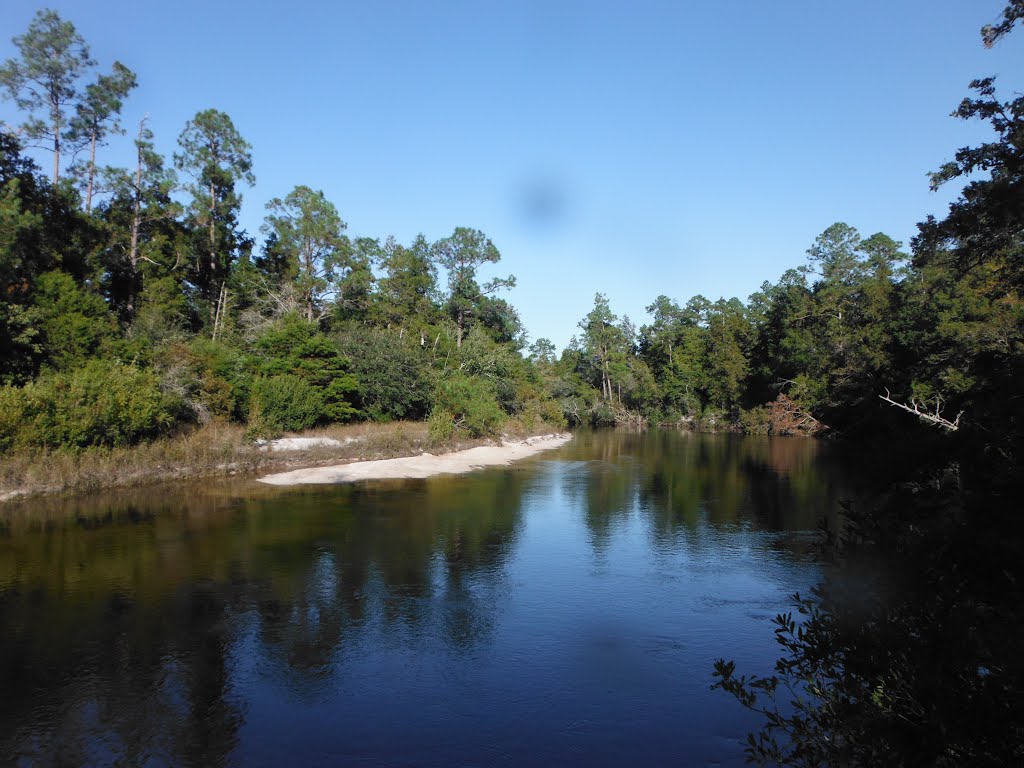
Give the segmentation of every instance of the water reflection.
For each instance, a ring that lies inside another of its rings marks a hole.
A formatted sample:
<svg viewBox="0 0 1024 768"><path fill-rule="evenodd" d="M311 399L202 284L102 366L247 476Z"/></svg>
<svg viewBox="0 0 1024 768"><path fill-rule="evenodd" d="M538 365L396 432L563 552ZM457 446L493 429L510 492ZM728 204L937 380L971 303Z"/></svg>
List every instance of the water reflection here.
<svg viewBox="0 0 1024 768"><path fill-rule="evenodd" d="M576 502L583 504L593 547L600 550L614 530L635 512L645 517L658 546L671 547L683 543L702 525L721 526L740 525L763 531L812 531L838 510L838 499L849 496L852 489L842 483L842 469L820 444L807 440L691 434L667 431L582 433L566 452L571 457L590 460L590 465L575 476L568 489ZM777 541L791 543L799 539L782 537Z"/></svg>
<svg viewBox="0 0 1024 768"><path fill-rule="evenodd" d="M511 720L564 758L614 762L633 740L665 742L682 705L664 665L709 663L692 655L679 613L716 613L716 622L759 620L761 606L815 576L791 559L805 556L807 540L778 533L811 529L839 492L819 445L808 441L607 432L582 435L557 454L512 468L465 477L280 491L248 483L148 490L66 502L39 502L3 510L0 547L0 752L18 764L91 764L220 765L255 758L268 761L301 733L311 754L423 763L425 747L437 763L508 761L523 747ZM674 557L707 564L727 561L733 546L756 550L765 584L695 580L694 594L685 591ZM649 721L621 733L607 733L619 703L650 708ZM592 573L587 561L592 558L652 573L641 578ZM728 613L732 589L742 590L741 613ZM402 724L398 739L370 716Z"/></svg>

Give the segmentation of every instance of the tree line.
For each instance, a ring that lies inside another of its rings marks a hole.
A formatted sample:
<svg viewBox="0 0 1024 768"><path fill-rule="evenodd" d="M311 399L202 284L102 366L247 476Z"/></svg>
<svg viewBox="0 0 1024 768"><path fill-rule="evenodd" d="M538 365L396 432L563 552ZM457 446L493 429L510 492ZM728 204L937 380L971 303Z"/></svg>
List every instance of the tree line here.
<svg viewBox="0 0 1024 768"><path fill-rule="evenodd" d="M346 419L432 419L438 434L493 434L509 417L540 425L667 425L773 434L887 435L931 427L964 433L1006 457L1017 432L1012 380L1019 368L1021 335L1019 239L1013 186L1019 167L1019 103L998 101L992 80L981 80L955 114L989 121L998 139L979 148L963 150L931 178L934 186L962 177L971 181L946 218L923 221L908 250L883 232L866 237L845 223L832 224L810 246L805 260L745 300L655 297L644 325L616 315L602 293L561 355L545 337L529 344L515 308L500 295L516 278L486 274L502 258L495 244L478 229L460 228L441 240L355 237L325 193L302 184L267 204L260 242L238 225L243 190L255 183L252 148L226 113L205 108L185 124L170 159L159 153L145 117L137 121L133 168L99 164L108 137L124 132L122 112L138 80L120 61L88 83L97 66L72 24L51 11L40 11L24 34L13 38L18 55L0 66L0 84L25 121L0 131L0 329L7 341L0 353L0 396L6 405L0 445L80 446L131 442L213 419L230 419L263 435ZM49 179L24 154L32 146L53 153Z"/></svg>
<svg viewBox="0 0 1024 768"><path fill-rule="evenodd" d="M121 62L89 82L97 67L88 46L70 22L45 9L14 42L18 54L0 66L0 88L25 117L19 126L0 126L0 334L6 341L0 351L0 449L19 446L74 447L127 444L214 419L240 421L256 436L358 418L382 420L434 417L430 424L439 438L496 433L509 417L531 428L564 423L521 351L525 336L517 311L499 294L516 283L514 277L483 275L502 256L484 232L463 226L436 242L348 236L346 222L323 192L301 184L267 204L260 245L238 222L244 189L255 184L252 148L227 114L215 109L200 110L183 128L171 159L159 153L145 115L136 123L132 168L100 163L109 136L125 133L123 107L138 84L136 75ZM53 172L47 179L25 153L32 147L53 153Z"/></svg>

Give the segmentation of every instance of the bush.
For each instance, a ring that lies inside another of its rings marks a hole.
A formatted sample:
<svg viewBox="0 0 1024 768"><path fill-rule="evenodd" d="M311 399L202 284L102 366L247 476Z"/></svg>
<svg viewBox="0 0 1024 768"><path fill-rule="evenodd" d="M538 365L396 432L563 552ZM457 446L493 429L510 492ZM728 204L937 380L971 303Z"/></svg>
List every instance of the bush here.
<svg viewBox="0 0 1024 768"><path fill-rule="evenodd" d="M431 444L440 445L448 443L454 435L455 431L455 417L451 412L444 409L436 409L430 413L428 421L428 436Z"/></svg>
<svg viewBox="0 0 1024 768"><path fill-rule="evenodd" d="M767 407L762 406L758 406L748 410L741 410L740 417L740 423L744 434L751 435L770 435L772 426L771 415Z"/></svg>
<svg viewBox="0 0 1024 768"><path fill-rule="evenodd" d="M407 334L403 337L397 332L371 329L353 325L337 335L341 350L351 361L352 369L359 383L358 401L364 414L373 421L386 421L394 419L421 419L428 412L430 399L429 358L418 342Z"/></svg>
<svg viewBox="0 0 1024 768"><path fill-rule="evenodd" d="M259 357L255 365L264 376L291 375L299 377L318 393L321 403L320 417L333 422L346 421L358 415L358 411L350 402L358 387L356 379L349 371L349 361L342 355L334 342L296 314L289 315L265 332L255 344Z"/></svg>
<svg viewBox="0 0 1024 768"><path fill-rule="evenodd" d="M0 389L0 454L13 446L25 424L25 411L26 399L21 388L13 386L5 386Z"/></svg>
<svg viewBox="0 0 1024 768"><path fill-rule="evenodd" d="M130 365L121 365L102 360L94 360L74 371L47 375L21 388L7 387L0 391L0 450L17 445L47 447L126 446L163 433L184 419L185 411L179 399L162 391L156 373Z"/></svg>
<svg viewBox="0 0 1024 768"><path fill-rule="evenodd" d="M524 427L531 430L542 428L546 425L560 431L568 427L568 423L560 404L551 399L528 399L519 418Z"/></svg>
<svg viewBox="0 0 1024 768"><path fill-rule="evenodd" d="M34 300L38 314L38 327L42 332L46 362L57 370L71 370L88 358L96 356L98 352L119 337L117 322L108 309L103 297L80 287L70 275L58 270L40 275L36 282Z"/></svg>
<svg viewBox="0 0 1024 768"><path fill-rule="evenodd" d="M499 406L493 392L483 380L456 372L438 382L434 395L434 411L447 411L453 415L455 428L463 430L473 437L495 434L499 431L505 419L505 414Z"/></svg>
<svg viewBox="0 0 1024 768"><path fill-rule="evenodd" d="M323 396L319 390L298 376L289 373L274 376L258 378L254 381L250 397L249 436L270 436L286 431L298 431L312 426L325 416L326 406Z"/></svg>
<svg viewBox="0 0 1024 768"><path fill-rule="evenodd" d="M244 422L248 410L246 404L252 376L240 354L226 345L203 338L195 338L190 343L174 342L163 349L158 356L164 389L176 393L192 412L199 423L207 423L212 419L237 419Z"/></svg>

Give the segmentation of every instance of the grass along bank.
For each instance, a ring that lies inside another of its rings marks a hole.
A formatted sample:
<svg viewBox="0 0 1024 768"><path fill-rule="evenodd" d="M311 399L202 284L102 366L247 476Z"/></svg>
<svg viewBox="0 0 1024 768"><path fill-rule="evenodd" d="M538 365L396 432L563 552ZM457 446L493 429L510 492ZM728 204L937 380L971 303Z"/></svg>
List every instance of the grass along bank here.
<svg viewBox="0 0 1024 768"><path fill-rule="evenodd" d="M429 434L427 422L402 422L382 423L365 422L353 424L334 425L302 433L302 437L338 440L338 445L322 444L296 450L269 450L245 438L245 427L236 424L212 423L178 436L159 439L132 447L71 449L22 449L6 453L0 460L0 502L43 494L85 493L104 489L136 486L170 480L252 475L365 460L385 459L417 455L425 451L443 453L496 443L496 438L470 438L461 433L443 441ZM546 424L525 425L513 419L504 424L503 434L513 439L551 433L552 427Z"/></svg>

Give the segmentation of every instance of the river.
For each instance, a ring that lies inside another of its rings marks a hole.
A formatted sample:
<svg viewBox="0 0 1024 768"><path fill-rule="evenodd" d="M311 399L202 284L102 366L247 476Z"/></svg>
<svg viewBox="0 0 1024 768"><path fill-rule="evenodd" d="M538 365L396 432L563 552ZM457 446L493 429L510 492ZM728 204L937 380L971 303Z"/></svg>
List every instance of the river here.
<svg viewBox="0 0 1024 768"><path fill-rule="evenodd" d="M788 595L808 590L822 575L813 544L819 518L834 514L848 486L835 448L815 441L659 432L581 432L571 444L518 464L457 477L279 489L244 481L164 486L70 500L38 500L0 509L0 763L19 765L437 765L742 765L742 738L756 723L731 697L711 689L713 660L732 657L745 672L769 673L777 653L770 618L788 609Z"/></svg>

